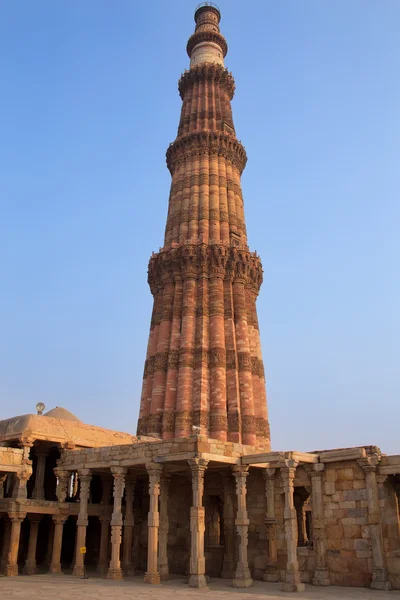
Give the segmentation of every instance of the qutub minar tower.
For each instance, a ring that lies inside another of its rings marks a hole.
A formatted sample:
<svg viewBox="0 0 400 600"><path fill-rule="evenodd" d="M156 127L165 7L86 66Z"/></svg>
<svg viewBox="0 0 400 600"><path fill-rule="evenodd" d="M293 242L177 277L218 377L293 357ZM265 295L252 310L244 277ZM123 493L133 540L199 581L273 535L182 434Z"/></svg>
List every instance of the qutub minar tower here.
<svg viewBox="0 0 400 600"><path fill-rule="evenodd" d="M177 137L167 150L167 162L172 178L164 245L159 252L151 257L149 265L149 282L154 302L145 368L138 427L138 434L155 436L167 439L189 435L195 426L203 434L215 439L269 447L270 436L267 412L265 378L256 308L256 302L263 276L260 259L248 246L241 186L241 176L247 160L245 149L236 137L231 108L235 87L233 76L223 67L228 45L219 28L220 14L218 7L205 2L195 12L196 29L186 45L191 67L179 79L179 91L183 102Z"/></svg>
<svg viewBox="0 0 400 600"><path fill-rule="evenodd" d="M154 302L144 376L137 436L87 425L61 406L44 413L44 404L37 403L37 412L0 420L0 573L9 576L40 573L84 575L88 568L115 580L128 577L133 590L140 575L147 584L159 584L174 574L196 589L209 585L208 577L229 579L235 588L250 587L258 579L267 595L279 581L284 591L303 592L305 584L367 586L378 590L400 589L400 455L385 456L376 445L307 452L271 451L265 385L256 308L262 277L260 258L248 248L240 177L246 163L246 153L235 133L230 104L235 89L232 75L223 67L228 45L219 30L220 12L214 4L204 3L195 10L196 28L187 45L191 68L180 77L179 89L183 102L177 138L167 149L167 162L172 178L164 245L150 260L148 278Z"/></svg>

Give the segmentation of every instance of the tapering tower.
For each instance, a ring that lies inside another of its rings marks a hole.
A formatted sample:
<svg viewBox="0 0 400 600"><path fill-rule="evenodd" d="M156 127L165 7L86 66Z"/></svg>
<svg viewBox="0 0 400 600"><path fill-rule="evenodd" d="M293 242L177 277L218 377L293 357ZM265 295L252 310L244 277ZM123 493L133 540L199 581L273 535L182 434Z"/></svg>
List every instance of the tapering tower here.
<svg viewBox="0 0 400 600"><path fill-rule="evenodd" d="M138 427L138 433L168 439L190 435L195 430L215 439L269 447L270 434L268 422L265 381L256 308L256 301L262 281L262 267L259 257L248 248L241 185L241 175L247 160L245 149L236 137L231 108L231 102L235 88L234 79L224 66L227 44L219 29L220 11L213 3L205 2L197 7L195 14L196 29L186 45L191 67L180 78L178 88L183 102L177 138L167 149L167 165L172 177L164 245L149 261L148 278L154 302L145 368Z"/></svg>

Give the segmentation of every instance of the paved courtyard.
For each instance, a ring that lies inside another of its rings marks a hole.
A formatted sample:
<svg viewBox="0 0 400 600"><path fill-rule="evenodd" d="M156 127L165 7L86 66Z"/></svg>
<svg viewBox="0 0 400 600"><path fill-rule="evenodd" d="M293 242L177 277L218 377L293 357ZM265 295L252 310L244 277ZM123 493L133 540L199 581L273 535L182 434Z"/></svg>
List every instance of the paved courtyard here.
<svg viewBox="0 0 400 600"><path fill-rule="evenodd" d="M192 600L230 600L276 600L282 598L301 598L301 600L386 600L400 598L400 591L380 592L362 588L346 588L338 587L318 588L308 585L305 592L300 594L283 593L279 589L279 584L268 584L260 582L255 582L253 587L245 590L239 590L232 588L226 580L214 579L210 582L208 590L198 590L190 588L180 577L167 582L159 586L152 586L144 584L141 577L128 578L124 581L116 582L100 579L95 577L84 580L69 576L60 576L39 575L35 576L20 576L16 578L0 577L0 600L90 600L125 600L129 598L141 600L166 600L174 598Z"/></svg>

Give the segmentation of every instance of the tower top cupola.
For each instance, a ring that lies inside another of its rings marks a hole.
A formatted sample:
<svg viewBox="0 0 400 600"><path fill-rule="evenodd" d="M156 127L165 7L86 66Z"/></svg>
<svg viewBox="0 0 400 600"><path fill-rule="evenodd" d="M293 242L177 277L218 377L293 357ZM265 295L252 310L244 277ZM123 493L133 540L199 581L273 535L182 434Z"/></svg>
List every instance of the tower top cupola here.
<svg viewBox="0 0 400 600"><path fill-rule="evenodd" d="M216 63L223 66L225 57L228 49L226 39L220 34L219 24L221 17L220 9L212 2L203 2L197 6L194 17L196 24L195 33L189 38L187 46L187 52L190 58L190 68L202 63Z"/></svg>

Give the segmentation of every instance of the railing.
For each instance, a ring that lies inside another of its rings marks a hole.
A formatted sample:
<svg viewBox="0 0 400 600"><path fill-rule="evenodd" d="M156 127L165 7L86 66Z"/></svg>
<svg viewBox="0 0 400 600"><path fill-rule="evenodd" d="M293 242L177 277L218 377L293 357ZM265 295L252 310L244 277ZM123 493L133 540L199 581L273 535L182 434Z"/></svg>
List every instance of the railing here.
<svg viewBox="0 0 400 600"><path fill-rule="evenodd" d="M203 2L199 4L198 4L195 9L195 12L200 9L200 8L209 6L214 8L218 10L220 13L220 10L218 6L215 3L211 2Z"/></svg>

